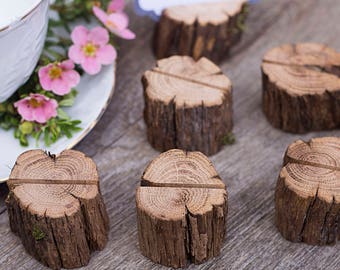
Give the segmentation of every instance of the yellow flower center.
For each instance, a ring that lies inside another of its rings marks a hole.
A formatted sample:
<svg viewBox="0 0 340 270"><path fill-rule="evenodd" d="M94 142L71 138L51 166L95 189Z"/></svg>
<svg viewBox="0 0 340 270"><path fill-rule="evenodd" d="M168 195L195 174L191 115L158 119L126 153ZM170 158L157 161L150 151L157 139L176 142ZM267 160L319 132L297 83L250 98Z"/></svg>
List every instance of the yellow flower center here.
<svg viewBox="0 0 340 270"><path fill-rule="evenodd" d="M43 101L40 101L40 102L33 98L29 100L29 103L31 107L36 108L40 107L43 103Z"/></svg>
<svg viewBox="0 0 340 270"><path fill-rule="evenodd" d="M94 57L96 55L97 47L97 46L90 42L88 43L83 47L83 51L86 56L90 57Z"/></svg>
<svg viewBox="0 0 340 270"><path fill-rule="evenodd" d="M61 77L62 73L62 69L56 64L55 63L51 69L50 69L48 73L50 78L53 80L53 79L57 79Z"/></svg>
<svg viewBox="0 0 340 270"><path fill-rule="evenodd" d="M111 21L112 20L107 20L106 22L106 26L109 28L117 28L116 24Z"/></svg>

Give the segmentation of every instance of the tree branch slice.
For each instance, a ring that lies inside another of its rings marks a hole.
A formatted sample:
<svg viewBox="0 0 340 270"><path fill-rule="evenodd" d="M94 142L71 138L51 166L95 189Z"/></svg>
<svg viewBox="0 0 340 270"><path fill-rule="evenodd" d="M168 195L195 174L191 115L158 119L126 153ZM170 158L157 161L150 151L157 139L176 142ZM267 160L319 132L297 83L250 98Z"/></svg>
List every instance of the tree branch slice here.
<svg viewBox="0 0 340 270"><path fill-rule="evenodd" d="M138 223L139 243L142 254L157 263L174 268L185 267L188 261L198 264L218 255L225 236L227 211L227 195L225 186L218 176L216 171L210 161L201 152L185 152L181 150L171 150L162 154L150 163L143 174L141 186L137 188L136 199Z"/></svg>
<svg viewBox="0 0 340 270"><path fill-rule="evenodd" d="M294 133L303 133L315 130L333 129L340 126L340 53L339 53L323 44L304 43L293 45L289 44L280 46L269 51L264 57L262 65L263 83L263 110L269 121L273 126Z"/></svg>
<svg viewBox="0 0 340 270"><path fill-rule="evenodd" d="M80 152L71 150L64 151L58 156L52 156L40 150L30 150L19 156L13 169L8 183L10 191L6 201L11 229L16 234L20 237L27 252L45 265L53 269L68 268L75 268L87 265L89 261L91 252L103 249L107 241L109 225L106 210L99 189L99 180L96 165L92 160Z"/></svg>
<svg viewBox="0 0 340 270"><path fill-rule="evenodd" d="M294 242L303 242L314 245L326 245L335 243L340 233L337 223L340 217L340 138L332 137L325 137L313 139L307 143L299 140L289 146L285 155L284 164L279 177L275 193L276 225L283 236L287 239Z"/></svg>
<svg viewBox="0 0 340 270"><path fill-rule="evenodd" d="M230 48L240 40L244 26L248 9L246 0L233 0L231 1L222 1L214 3L202 3L169 7L163 11L161 18L154 35L154 48L156 56L159 59L173 55L185 55L192 56L196 61L202 57L206 57L216 62L221 61L228 53Z"/></svg>
<svg viewBox="0 0 340 270"><path fill-rule="evenodd" d="M152 146L160 151L164 151L175 148L179 148L190 151L200 151L208 155L214 154L220 150L223 145L223 138L232 130L232 88L230 80L221 72L220 68L207 59L202 57L198 62L187 56L175 56L158 61L156 67L151 70L145 72L142 79L144 90L145 105L144 116L148 132L148 139Z"/></svg>

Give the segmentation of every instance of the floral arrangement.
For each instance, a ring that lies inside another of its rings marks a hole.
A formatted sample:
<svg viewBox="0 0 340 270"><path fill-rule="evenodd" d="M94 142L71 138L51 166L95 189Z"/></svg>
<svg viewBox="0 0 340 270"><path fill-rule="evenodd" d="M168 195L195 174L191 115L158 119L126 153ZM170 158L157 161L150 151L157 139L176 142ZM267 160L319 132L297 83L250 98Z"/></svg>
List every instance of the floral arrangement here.
<svg viewBox="0 0 340 270"><path fill-rule="evenodd" d="M14 129L14 135L20 142L21 146L28 146L28 137L33 136L37 141L43 136L45 144L49 146L63 136L72 137L73 133L80 130L80 121L71 119L62 108L74 105L77 92L76 88L84 72L91 75L99 73L103 65L108 65L113 63L118 55L113 45L113 38L117 36L126 39L135 39L135 34L128 29L129 20L124 10L124 0L75 0L71 1L65 0L57 0L49 7L58 13L58 19L50 19L47 36L43 51L35 70L27 82L10 98L5 102L0 104L0 127L7 130ZM89 29L81 24L70 30L70 23L82 18L89 23L94 16L103 26L99 26ZM61 27L69 34L65 37L57 35L56 29Z"/></svg>

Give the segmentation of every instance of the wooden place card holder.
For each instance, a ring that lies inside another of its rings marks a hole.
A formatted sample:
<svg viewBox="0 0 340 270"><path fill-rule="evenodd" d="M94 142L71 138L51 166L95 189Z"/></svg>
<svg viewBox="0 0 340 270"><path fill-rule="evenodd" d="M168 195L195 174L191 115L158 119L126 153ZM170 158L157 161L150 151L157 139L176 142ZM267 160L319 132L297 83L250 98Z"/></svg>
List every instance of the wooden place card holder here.
<svg viewBox="0 0 340 270"><path fill-rule="evenodd" d="M340 234L338 222L340 218L340 138L332 137L325 137L323 138L317 138L307 142L299 140L289 146L284 158L284 165L281 171L276 188L275 199L275 215L276 225L284 238L293 242L302 242L313 245L324 245L335 244Z"/></svg>
<svg viewBox="0 0 340 270"><path fill-rule="evenodd" d="M216 153L221 149L224 144L223 140L232 131L232 86L230 81L221 71L219 67L206 58L201 58L198 62L187 56L174 56L157 61L156 67L144 73L142 80L144 88L144 94L145 104L144 117L147 127L147 134L148 140L153 147L160 151L164 151L175 148L178 148L190 151L200 151L207 155L211 155Z"/></svg>
<svg viewBox="0 0 340 270"><path fill-rule="evenodd" d="M264 57L262 65L263 85L263 110L269 122L275 127L293 133L302 133L313 131L331 129L340 127L340 53L324 45L307 43L293 45L289 44L280 46L269 51Z"/></svg>
<svg viewBox="0 0 340 270"><path fill-rule="evenodd" d="M192 56L196 61L202 57L206 57L215 62L219 62L227 56L229 49L239 41L243 30L248 9L247 0L231 0L227 1L218 1L211 3L202 3L167 7L162 14L154 35L154 48L156 56L159 59L175 55L185 55Z"/></svg>
<svg viewBox="0 0 340 270"><path fill-rule="evenodd" d="M137 188L136 197L138 224L139 246L142 254L154 262L167 266L177 268L186 266L188 261L199 264L218 255L226 233L227 209L227 196L226 187L219 177L211 162L201 152L186 152L174 149L164 153L150 163L142 177L141 186Z"/></svg>
<svg viewBox="0 0 340 270"><path fill-rule="evenodd" d="M63 151L59 156L48 154L40 150L30 150L19 156L8 180L8 184L10 191L6 202L8 211L11 230L20 237L27 252L43 264L53 269L68 268L76 268L87 265L90 259L90 253L96 250L102 250L106 244L108 238L109 222L107 214L99 188L99 179L95 163L81 152L70 150Z"/></svg>

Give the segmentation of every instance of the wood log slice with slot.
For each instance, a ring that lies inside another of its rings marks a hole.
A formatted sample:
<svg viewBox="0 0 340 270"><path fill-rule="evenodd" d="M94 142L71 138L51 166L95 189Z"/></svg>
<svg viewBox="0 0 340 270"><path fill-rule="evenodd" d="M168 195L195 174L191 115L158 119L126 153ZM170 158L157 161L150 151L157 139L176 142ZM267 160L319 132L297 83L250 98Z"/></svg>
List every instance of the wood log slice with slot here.
<svg viewBox="0 0 340 270"><path fill-rule="evenodd" d="M290 145L284 157L284 166L281 171L277 184L275 197L276 213L276 225L283 236L287 239L294 242L302 242L313 245L325 245L334 244L340 237L340 229L338 223L340 219L340 138L332 137L325 137L323 138L317 138L307 142L299 140Z"/></svg>
<svg viewBox="0 0 340 270"><path fill-rule="evenodd" d="M145 105L144 116L147 127L147 137L152 146L158 150L163 151L175 148L178 148L190 151L200 151L207 155L211 155L219 151L223 145L223 139L232 131L232 89L230 80L221 72L220 68L207 59L203 58L196 62L191 57L185 56L173 56L171 57L157 61L157 66L151 70L146 71L142 79L144 90Z"/></svg>
<svg viewBox="0 0 340 270"><path fill-rule="evenodd" d="M81 152L70 150L63 151L59 156L48 154L40 150L30 150L19 156L8 180L8 184L10 191L6 202L8 211L11 230L20 237L27 252L45 265L53 269L68 268L77 268L88 264L91 252L103 249L108 239L109 226L107 213L100 193L98 173L95 163Z"/></svg>
<svg viewBox="0 0 340 270"><path fill-rule="evenodd" d="M188 55L197 60L202 57L206 57L216 62L221 61L228 53L230 48L240 40L244 25L248 8L246 0L232 0L230 1L216 1L216 3L203 3L168 7L163 12L154 34L154 48L156 56L159 59L175 55Z"/></svg>
<svg viewBox="0 0 340 270"><path fill-rule="evenodd" d="M142 254L156 263L175 268L185 267L188 261L198 264L218 255L225 237L227 213L227 195L226 188L210 161L201 152L186 152L175 149L164 153L150 163L143 174L141 186L137 188L136 197L138 224L139 246Z"/></svg>
<svg viewBox="0 0 340 270"><path fill-rule="evenodd" d="M292 45L283 45L269 51L264 57L262 65L263 83L263 110L269 121L273 126L289 132L298 133L336 128L340 127L340 53L324 45L307 43Z"/></svg>

